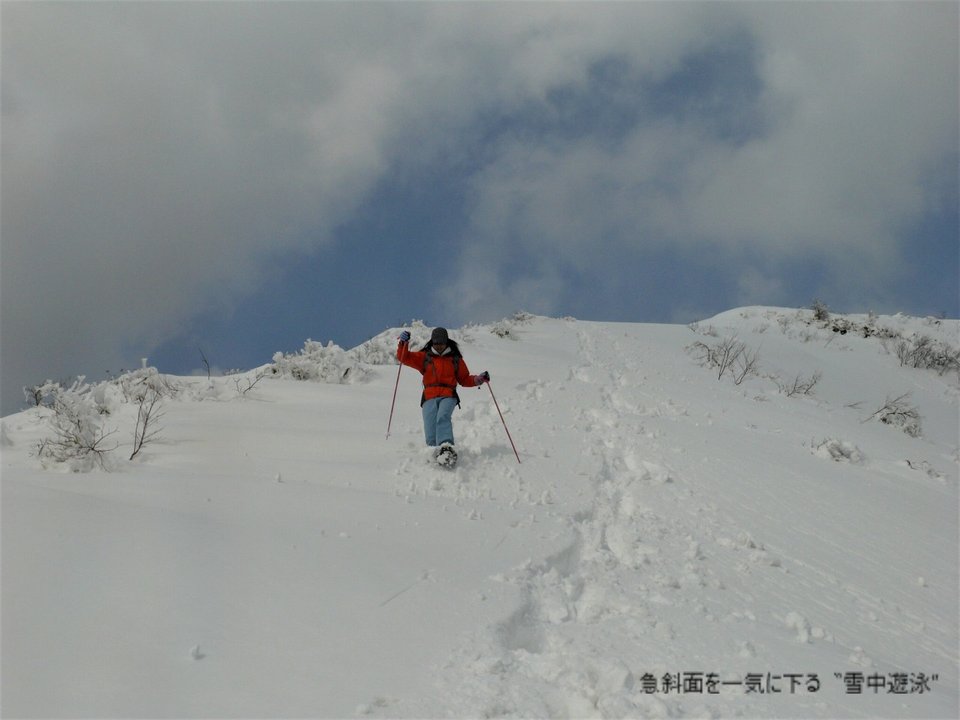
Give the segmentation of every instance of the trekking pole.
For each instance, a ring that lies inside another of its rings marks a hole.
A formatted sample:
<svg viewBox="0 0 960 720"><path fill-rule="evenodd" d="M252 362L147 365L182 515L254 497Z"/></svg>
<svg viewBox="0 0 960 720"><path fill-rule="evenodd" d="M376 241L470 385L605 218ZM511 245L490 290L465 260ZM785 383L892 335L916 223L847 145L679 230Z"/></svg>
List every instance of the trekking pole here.
<svg viewBox="0 0 960 720"><path fill-rule="evenodd" d="M513 449L519 464L522 464L515 445L510 434L497 401L491 387L489 380L486 383L492 398L497 409L509 440Z"/></svg>
<svg viewBox="0 0 960 720"><path fill-rule="evenodd" d="M396 397L399 383L400 375L403 365L403 358L405 357L406 349L406 345L404 345L399 364L398 369L396 382L392 400L386 435L386 439L389 439Z"/></svg>

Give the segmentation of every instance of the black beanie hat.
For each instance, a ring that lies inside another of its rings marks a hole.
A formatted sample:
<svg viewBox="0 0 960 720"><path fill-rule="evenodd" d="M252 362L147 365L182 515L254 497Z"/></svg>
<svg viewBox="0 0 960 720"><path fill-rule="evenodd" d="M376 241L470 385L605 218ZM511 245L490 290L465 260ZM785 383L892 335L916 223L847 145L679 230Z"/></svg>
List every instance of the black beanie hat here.
<svg viewBox="0 0 960 720"><path fill-rule="evenodd" d="M431 337L431 344L448 344L449 339L447 330L442 327L438 327L433 330Z"/></svg>

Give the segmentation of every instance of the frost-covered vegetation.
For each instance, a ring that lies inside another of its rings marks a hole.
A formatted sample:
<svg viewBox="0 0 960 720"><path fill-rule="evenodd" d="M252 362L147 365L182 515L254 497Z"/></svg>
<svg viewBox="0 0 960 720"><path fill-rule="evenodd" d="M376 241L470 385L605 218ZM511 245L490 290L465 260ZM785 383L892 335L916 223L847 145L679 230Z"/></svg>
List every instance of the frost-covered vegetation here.
<svg viewBox="0 0 960 720"><path fill-rule="evenodd" d="M132 459L149 443L158 438L160 431L159 422L163 414L162 405L164 399L176 397L182 390L174 380L161 376L155 368L143 368L107 381L91 384L81 377L66 385L50 380L24 390L27 400L33 403L45 418L50 432L36 444L36 454L45 468L58 467L75 472L84 472L96 468L109 469L114 462L113 454L120 446L118 435L122 428L129 425L126 408L136 408L136 415L132 420L132 452L128 459Z"/></svg>
<svg viewBox="0 0 960 720"><path fill-rule="evenodd" d="M352 354L347 352L332 342L325 344L311 340L307 340L302 350L292 354L277 352L269 369L272 376L303 381L313 381L326 383L343 384L361 381L367 376L367 372L359 360Z"/></svg>
<svg viewBox="0 0 960 720"><path fill-rule="evenodd" d="M760 353L765 333L776 326L785 336L807 343L816 343L840 351L852 351L857 340L870 341L875 351L896 357L901 367L933 371L941 375L951 374L960 381L960 339L957 322L934 318L912 318L901 315L882 317L873 314L848 316L832 314L824 303L817 300L810 310L797 311L745 309L717 316L724 319L735 312L748 322L743 325L757 338L750 344L735 334L721 337L716 327L709 323L692 323L690 329L703 338L687 346L687 352L701 365L714 371L719 380L728 375L738 386L751 376L771 382L787 397L812 396L823 378L823 370L814 366L788 377L762 368ZM881 407L874 415L886 424L894 426L913 436L920 435L920 418L916 410L905 406L905 396L892 401L893 409Z"/></svg>
<svg viewBox="0 0 960 720"><path fill-rule="evenodd" d="M958 612L960 449L960 381L955 374L903 366L891 340L921 334L955 348L958 320L830 315L829 323L871 324L877 334L835 331L807 311L746 307L701 322L694 341L715 350L730 338L732 360L700 368L687 327L530 318L450 330L473 368L487 369L523 463L517 462L487 390L465 390L455 420L460 463L454 471L436 467L422 437L419 373L396 365L396 327L349 351L317 343L275 364L230 377L173 378L150 369L103 384L37 388L38 406L2 420L4 571L3 711L9 716L160 717L958 717ZM74 413L101 428L75 444L111 448L102 466L94 450L63 463L38 457L34 449L53 434L54 397L75 399ZM159 437L135 430L153 390L163 395ZM737 377L739 343L759 359L757 371ZM399 384L390 440L383 439L392 393ZM413 343L426 342L430 326L413 323ZM751 691L768 674L781 693ZM363 370L362 383L343 378L348 367ZM53 471L72 466L92 472L66 476ZM147 445L128 461L143 435ZM804 675L791 692L791 673ZM866 692L847 692L860 679Z"/></svg>

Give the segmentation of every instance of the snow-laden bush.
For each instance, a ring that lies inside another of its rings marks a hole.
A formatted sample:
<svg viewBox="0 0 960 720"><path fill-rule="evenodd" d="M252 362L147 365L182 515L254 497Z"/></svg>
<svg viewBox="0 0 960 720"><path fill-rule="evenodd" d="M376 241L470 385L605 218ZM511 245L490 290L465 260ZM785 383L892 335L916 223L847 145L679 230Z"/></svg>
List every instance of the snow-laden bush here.
<svg viewBox="0 0 960 720"><path fill-rule="evenodd" d="M164 398L182 401L199 401L220 399L224 386L217 384L212 377L202 381L196 378L177 378L160 374L156 367L147 367L128 372L104 382L97 386L98 397L102 397L108 411L113 411L117 405L126 403L139 404L149 393L156 393Z"/></svg>
<svg viewBox="0 0 960 720"><path fill-rule="evenodd" d="M960 351L925 335L914 334L911 338L901 338L896 344L895 351L901 366L923 369L931 369L936 371L941 375L951 371L960 371Z"/></svg>
<svg viewBox="0 0 960 720"><path fill-rule="evenodd" d="M118 448L118 443L107 440L118 432L118 427L107 428L107 423L113 424L112 417L119 416L122 405L133 405L138 408L132 434L134 457L147 444L159 436L158 420L163 414L161 407L163 399L177 394L180 390L174 383L160 375L155 368L143 368L112 379L91 385L82 376L66 387L52 380L24 390L45 414L51 433L37 444L37 456L45 468L60 467L76 472L88 472L97 467L108 470L111 453Z"/></svg>
<svg viewBox="0 0 960 720"><path fill-rule="evenodd" d="M517 340L516 326L528 324L534 320L536 316L524 311L520 311L509 317L501 320L493 324L490 329L491 333L505 339Z"/></svg>
<svg viewBox="0 0 960 720"><path fill-rule="evenodd" d="M176 397L180 390L179 386L171 380L161 375L155 367L149 367L128 372L110 381L104 385L114 386L118 389L123 402L139 402L152 391L161 395L169 397Z"/></svg>
<svg viewBox="0 0 960 720"><path fill-rule="evenodd" d="M759 374L759 350L751 350L734 335L723 339L712 345L699 341L687 347L687 351L695 356L700 365L716 370L718 380L728 373L732 376L735 384L739 385L749 376Z"/></svg>
<svg viewBox="0 0 960 720"><path fill-rule="evenodd" d="M898 428L911 437L921 437L921 418L916 407L908 404L909 392L892 399L888 396L883 405L863 422L866 422L875 418L887 425Z"/></svg>
<svg viewBox="0 0 960 720"><path fill-rule="evenodd" d="M688 328L697 334L716 338L719 337L719 331L712 325L703 325L698 321L688 324Z"/></svg>
<svg viewBox="0 0 960 720"><path fill-rule="evenodd" d="M266 377L271 373L268 369L260 369L250 372L237 372L230 377L233 381L236 393L236 397L243 398L251 391Z"/></svg>
<svg viewBox="0 0 960 720"><path fill-rule="evenodd" d="M24 387L23 390L24 396L28 404L33 407L49 407L52 405L54 394L61 389L61 384L48 379L44 383L40 383L36 385Z"/></svg>
<svg viewBox="0 0 960 720"><path fill-rule="evenodd" d="M273 363L269 369L271 376L338 384L351 383L363 380L369 372L354 357L332 342L326 345L308 339L303 349L296 354L285 354L278 351L273 357Z"/></svg>
<svg viewBox="0 0 960 720"><path fill-rule="evenodd" d="M814 455L821 458L843 463L862 464L865 458L862 452L853 444L849 442L836 439L826 439L819 443L812 445L812 451Z"/></svg>
<svg viewBox="0 0 960 720"><path fill-rule="evenodd" d="M512 328L512 324L505 320L501 320L491 326L491 333L501 338L508 339L517 339Z"/></svg>
<svg viewBox="0 0 960 720"><path fill-rule="evenodd" d="M131 460L140 453L144 446L157 438L161 430L157 423L163 414L161 407L163 396L162 392L152 387L146 387L137 399L138 407L138 412L134 430L133 451L129 458Z"/></svg>
<svg viewBox="0 0 960 720"><path fill-rule="evenodd" d="M812 395L814 389L822 377L822 373L816 370L808 379L798 374L792 382L781 382L778 377L774 379L781 393L785 394L789 397L801 395Z"/></svg>
<svg viewBox="0 0 960 720"><path fill-rule="evenodd" d="M398 340L400 329L388 329L348 352L348 355L360 363L371 365L396 365L398 361L396 355ZM429 339L431 330L421 321L415 319L407 329L412 335L410 343L411 348L418 348Z"/></svg>
<svg viewBox="0 0 960 720"><path fill-rule="evenodd" d="M928 460L912 461L908 459L904 462L910 469L925 473L929 477L934 479L943 481L945 477L944 474L931 465Z"/></svg>
<svg viewBox="0 0 960 720"><path fill-rule="evenodd" d="M830 319L830 314L829 307L824 302L819 299L815 299L812 304L811 308L813 312L814 319L818 321L825 322Z"/></svg>
<svg viewBox="0 0 960 720"><path fill-rule="evenodd" d="M884 340L899 337L899 333L889 328L878 325L876 316L871 314L866 322L861 322L838 316L822 324L821 327L840 335L855 335L865 338L875 337Z"/></svg>
<svg viewBox="0 0 960 720"><path fill-rule="evenodd" d="M105 431L104 420L107 414L102 398L98 398L94 387L87 384L82 376L66 388L57 383L46 383L43 388L43 405L50 414L48 420L52 435L41 441L36 452L44 468L60 464L75 472L86 472L98 465L104 468L107 454L116 448L115 444L108 443L108 438L117 431Z"/></svg>

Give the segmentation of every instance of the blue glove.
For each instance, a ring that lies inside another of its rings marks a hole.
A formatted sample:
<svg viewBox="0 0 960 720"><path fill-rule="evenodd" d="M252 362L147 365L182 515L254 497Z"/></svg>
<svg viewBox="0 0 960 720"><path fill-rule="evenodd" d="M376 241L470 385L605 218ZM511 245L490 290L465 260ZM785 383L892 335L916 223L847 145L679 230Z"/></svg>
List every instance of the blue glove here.
<svg viewBox="0 0 960 720"><path fill-rule="evenodd" d="M406 343L410 340L411 336L408 331L404 330L401 333L399 337L399 343Z"/></svg>
<svg viewBox="0 0 960 720"><path fill-rule="evenodd" d="M480 385L484 383L489 383L490 379L489 372L485 371L475 376L476 385Z"/></svg>

